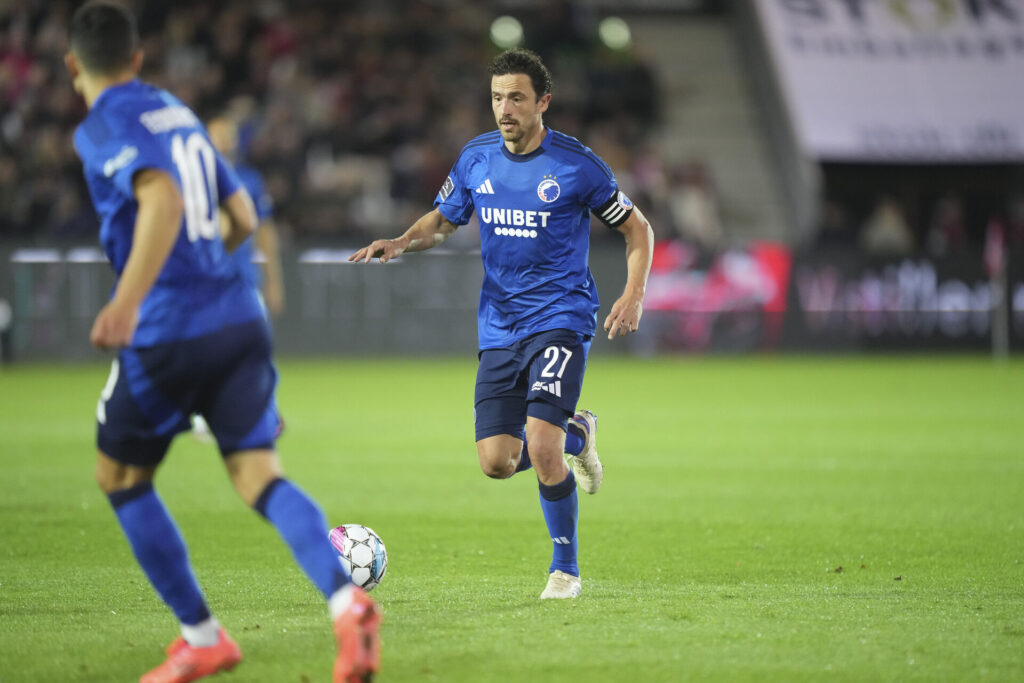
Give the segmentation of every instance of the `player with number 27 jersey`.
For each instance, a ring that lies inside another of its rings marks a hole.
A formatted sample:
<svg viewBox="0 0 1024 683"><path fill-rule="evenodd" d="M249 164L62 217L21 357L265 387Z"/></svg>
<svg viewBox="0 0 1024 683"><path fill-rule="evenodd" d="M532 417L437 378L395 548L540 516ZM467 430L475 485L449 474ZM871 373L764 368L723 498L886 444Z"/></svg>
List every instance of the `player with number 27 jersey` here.
<svg viewBox="0 0 1024 683"><path fill-rule="evenodd" d="M132 346L148 346L172 341L195 338L227 326L257 319L262 315L258 299L224 249L220 236L218 204L240 188L239 178L212 145L199 119L173 95L137 79L104 90L76 131L74 139L94 206L101 218L100 241L116 273L120 275L131 250L138 206L133 193L132 178L142 169L153 168L167 172L177 183L184 200L184 226L157 280L142 303Z"/></svg>
<svg viewBox="0 0 1024 683"><path fill-rule="evenodd" d="M510 153L498 130L479 136L466 145L434 202L443 216L457 226L467 223L475 209L478 217L485 274L480 300L478 325L479 349L499 348L540 331L566 328L589 337L595 333L599 302L594 279L588 267L591 209L609 225L618 225L614 218L624 218L633 206L619 190L609 166L575 138L549 129L537 149L527 154Z"/></svg>
<svg viewBox="0 0 1024 683"><path fill-rule="evenodd" d="M479 359L474 397L474 425L478 461L485 476L501 480L535 468L544 520L552 545L552 559L542 599L569 599L581 596L582 582L577 556L578 486L589 495L598 492L604 471L596 449L596 414L577 409L600 301L588 263L591 212L626 239L627 282L622 294L613 304L603 326L611 338L637 330L652 256L653 232L645 217L619 189L612 171L598 156L574 138L546 127L542 118L551 101L552 77L536 52L513 47L495 57L490 66L490 100L498 130L475 137L465 146L435 199L433 208L396 239L379 239L352 254L348 260L367 263L374 257L385 263L406 253L435 247L477 213L484 273L478 315Z"/></svg>

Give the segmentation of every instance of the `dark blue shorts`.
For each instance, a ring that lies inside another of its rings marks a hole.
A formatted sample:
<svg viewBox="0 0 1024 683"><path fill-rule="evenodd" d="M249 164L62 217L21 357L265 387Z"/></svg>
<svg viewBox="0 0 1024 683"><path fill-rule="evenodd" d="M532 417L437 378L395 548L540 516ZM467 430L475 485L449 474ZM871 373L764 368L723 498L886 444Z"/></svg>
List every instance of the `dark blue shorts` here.
<svg viewBox="0 0 1024 683"><path fill-rule="evenodd" d="M198 338L148 347L123 349L115 360L97 408L97 446L101 452L122 463L143 466L156 465L162 460L174 436L190 428L190 416L196 412L206 419L224 456L240 450L272 448L281 425L275 402L276 370L272 362L270 331L265 320L261 319L229 327Z"/></svg>
<svg viewBox="0 0 1024 683"><path fill-rule="evenodd" d="M524 438L526 417L531 416L565 428L569 417L574 414L581 391L591 341L589 337L567 330L560 329L538 333L519 341L507 348L480 351L474 401L476 441L502 433Z"/></svg>

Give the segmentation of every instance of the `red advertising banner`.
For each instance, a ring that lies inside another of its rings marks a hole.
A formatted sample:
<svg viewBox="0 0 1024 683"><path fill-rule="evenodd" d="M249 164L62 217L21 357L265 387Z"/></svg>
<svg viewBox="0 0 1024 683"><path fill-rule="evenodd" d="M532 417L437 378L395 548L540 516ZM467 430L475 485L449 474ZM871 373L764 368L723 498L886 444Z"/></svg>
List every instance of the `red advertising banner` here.
<svg viewBox="0 0 1024 683"><path fill-rule="evenodd" d="M708 255L683 242L664 241L656 243L645 303L645 318L637 340L638 350L652 352L667 350L725 350L736 351L775 347L781 339L783 318L786 308L791 256L787 247L777 243L756 243L747 248L728 250L715 255Z"/></svg>

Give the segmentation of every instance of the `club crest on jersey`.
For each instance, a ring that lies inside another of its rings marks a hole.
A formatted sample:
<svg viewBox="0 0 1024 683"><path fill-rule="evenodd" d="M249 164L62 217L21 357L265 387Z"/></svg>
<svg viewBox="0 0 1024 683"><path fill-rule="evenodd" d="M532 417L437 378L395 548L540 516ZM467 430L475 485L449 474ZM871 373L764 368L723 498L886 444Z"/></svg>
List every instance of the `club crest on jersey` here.
<svg viewBox="0 0 1024 683"><path fill-rule="evenodd" d="M560 195L560 187L555 178L549 175L545 175L537 188L538 197L543 201L547 203L555 202Z"/></svg>

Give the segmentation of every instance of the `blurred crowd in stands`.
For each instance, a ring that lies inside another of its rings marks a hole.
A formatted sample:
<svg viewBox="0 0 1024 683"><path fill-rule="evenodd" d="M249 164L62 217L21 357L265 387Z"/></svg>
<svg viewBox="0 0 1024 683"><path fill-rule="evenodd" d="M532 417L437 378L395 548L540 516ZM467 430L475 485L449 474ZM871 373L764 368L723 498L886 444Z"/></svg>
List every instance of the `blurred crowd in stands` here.
<svg viewBox="0 0 1024 683"><path fill-rule="evenodd" d="M489 107L487 64L499 50L490 40L490 26L500 13L488 3L379 0L369 3L285 2L281 0L219 2L187 0L160 2L128 2L137 13L145 59L142 78L169 89L205 119L226 113L240 123L243 160L262 171L275 204L276 221L289 239L365 241L369 237L395 233L427 210L464 143L495 126ZM73 90L63 64L68 21L76 2L13 0L0 11L0 237L38 241L95 238L96 224L70 137L86 110ZM595 39L595 15L569 2L552 2L516 13L524 28L525 46L540 52L555 75L555 94L545 122L584 141L616 168L622 185L652 202L651 192L665 194L664 175L679 175L655 157L646 139L658 122L659 92L656 73L632 50L610 50Z"/></svg>
<svg viewBox="0 0 1024 683"><path fill-rule="evenodd" d="M936 165L930 166L825 164L826 196L819 209L819 222L809 247L819 250L858 250L866 255L886 258L925 255L935 258L977 257L984 249L993 229L997 230L1005 247L1012 250L1024 250L1024 167L1010 164Z"/></svg>
<svg viewBox="0 0 1024 683"><path fill-rule="evenodd" d="M502 12L492 4L462 0L375 0L367 3L264 0L145 2L127 2L137 12L145 57L142 78L171 90L205 119L226 113L240 124L242 160L263 172L284 239L301 242L363 243L369 238L394 234L427 210L465 141L495 127L489 107L487 64L500 49L490 39L491 22ZM545 123L582 140L610 164L623 187L650 218L660 239L680 239L713 252L731 243L712 169L700 160L663 159L655 143L663 104L657 69L635 49L611 50L595 38L598 16L591 3L553 0L516 7L528 47L540 53L554 73L555 91ZM93 241L98 228L70 139L85 110L63 67L68 19L77 3L58 0L10 0L0 5L0 238L24 242ZM951 191L923 205L893 191L864 197L844 195L841 189L823 202L810 247L854 247L870 253L894 255L929 252L939 256L980 244L988 216L972 215L971 199ZM1024 246L1024 196L1007 198L998 211L1012 245ZM473 243L473 230L458 231L452 245ZM609 230L594 233L614 240Z"/></svg>

